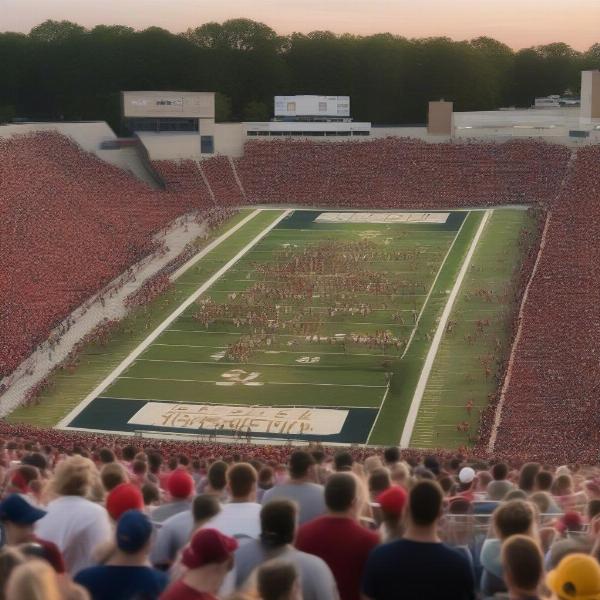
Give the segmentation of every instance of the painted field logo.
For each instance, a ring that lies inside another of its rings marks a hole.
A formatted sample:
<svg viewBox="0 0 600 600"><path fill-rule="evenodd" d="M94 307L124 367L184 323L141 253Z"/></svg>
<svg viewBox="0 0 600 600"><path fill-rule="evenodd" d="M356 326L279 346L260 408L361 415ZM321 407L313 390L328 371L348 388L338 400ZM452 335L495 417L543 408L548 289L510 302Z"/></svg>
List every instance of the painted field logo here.
<svg viewBox="0 0 600 600"><path fill-rule="evenodd" d="M261 386L265 383L254 381L260 376L260 372L247 372L242 369L234 369L220 375L220 376L228 381L218 381L215 385L224 386L244 385L247 386Z"/></svg>
<svg viewBox="0 0 600 600"><path fill-rule="evenodd" d="M298 363L305 364L315 364L320 362L320 357L318 356L303 356L296 359L297 364Z"/></svg>
<svg viewBox="0 0 600 600"><path fill-rule="evenodd" d="M348 410L287 407L236 406L168 403L162 402L147 402L128 422L128 424L158 427L186 429L200 431L233 431L250 429L253 434L298 435L309 435L326 436L340 433L349 414Z"/></svg>

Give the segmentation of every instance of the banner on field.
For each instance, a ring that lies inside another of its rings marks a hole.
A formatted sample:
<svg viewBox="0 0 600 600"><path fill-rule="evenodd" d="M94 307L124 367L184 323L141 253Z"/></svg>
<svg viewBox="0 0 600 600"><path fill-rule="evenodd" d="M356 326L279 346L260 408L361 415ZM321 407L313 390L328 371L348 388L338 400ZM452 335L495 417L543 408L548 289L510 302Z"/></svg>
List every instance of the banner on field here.
<svg viewBox="0 0 600 600"><path fill-rule="evenodd" d="M442 224L446 223L450 213L446 212L354 212L343 211L345 212L322 212L314 221L318 223L370 223L375 224L412 223L417 224L421 223L438 224Z"/></svg>
<svg viewBox="0 0 600 600"><path fill-rule="evenodd" d="M349 410L310 408L306 407L296 408L252 406L238 406L170 403L162 402L148 402L127 421L132 425L212 431L250 430L253 434L306 435L326 436L340 433L348 415Z"/></svg>

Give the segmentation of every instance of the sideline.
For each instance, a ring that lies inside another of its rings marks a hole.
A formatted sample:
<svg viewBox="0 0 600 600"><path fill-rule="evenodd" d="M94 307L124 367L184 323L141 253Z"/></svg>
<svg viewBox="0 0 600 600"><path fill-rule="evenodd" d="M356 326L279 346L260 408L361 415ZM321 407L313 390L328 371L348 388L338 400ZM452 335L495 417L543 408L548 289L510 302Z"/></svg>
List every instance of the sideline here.
<svg viewBox="0 0 600 600"><path fill-rule="evenodd" d="M494 419L488 443L488 451L493 453L501 419L506 393L511 380L514 361L522 334L523 324L523 316L528 297L530 287L537 272L541 257L546 244L546 239L552 214L549 210L546 220L540 242L538 253L528 282L523 295L517 318L518 326L508 363L506 372L498 403L495 410Z"/></svg>
<svg viewBox="0 0 600 600"><path fill-rule="evenodd" d="M274 220L232 258L193 293L146 338L94 389L72 410L60 420L56 427L58 429L69 429L68 424L86 408L91 402L132 364L149 346L155 340L190 306L216 281L251 248L256 244L281 221L293 211L287 210ZM198 260L231 236L247 223L261 213L262 209L257 209L202 250L198 255Z"/></svg>
<svg viewBox="0 0 600 600"><path fill-rule="evenodd" d="M494 210L486 210L466 255L440 318L439 323L425 360L413 397L400 440L400 447L405 449L409 447L417 417L428 380L450 315L461 286L468 269L482 233L493 211Z"/></svg>

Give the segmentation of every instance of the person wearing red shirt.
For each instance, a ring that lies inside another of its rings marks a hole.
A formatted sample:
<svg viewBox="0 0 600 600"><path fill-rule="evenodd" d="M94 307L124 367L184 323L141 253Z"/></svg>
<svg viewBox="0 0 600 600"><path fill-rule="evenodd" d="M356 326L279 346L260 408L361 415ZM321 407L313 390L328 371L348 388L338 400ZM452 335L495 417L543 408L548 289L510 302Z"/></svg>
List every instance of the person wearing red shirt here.
<svg viewBox="0 0 600 600"><path fill-rule="evenodd" d="M349 473L338 473L331 476L325 487L325 502L329 513L300 526L296 540L297 549L317 556L324 560L331 569L337 584L341 600L360 600L360 588L363 572L369 553L380 541L378 535L359 525L357 518L359 511L356 477Z"/></svg>
<svg viewBox="0 0 600 600"><path fill-rule="evenodd" d="M234 538L224 535L215 529L206 528L197 530L188 545L183 551L181 559L182 564L188 569L182 579L170 585L160 597L160 600L217 600L217 594L227 574L233 567L233 554L239 545Z"/></svg>

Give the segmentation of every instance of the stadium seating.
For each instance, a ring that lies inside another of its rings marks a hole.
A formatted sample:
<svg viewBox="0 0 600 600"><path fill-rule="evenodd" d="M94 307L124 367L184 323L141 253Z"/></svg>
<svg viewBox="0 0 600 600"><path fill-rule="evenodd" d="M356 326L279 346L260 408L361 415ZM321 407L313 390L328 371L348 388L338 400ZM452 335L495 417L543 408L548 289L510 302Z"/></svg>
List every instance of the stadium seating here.
<svg viewBox="0 0 600 600"><path fill-rule="evenodd" d="M131 175L83 151L66 137L50 132L0 139L0 180L2 184L0 207L0 331L0 376L7 375L41 343L66 315L143 257L160 248L152 236L178 216L204 206L197 194L154 191Z"/></svg>
<svg viewBox="0 0 600 600"><path fill-rule="evenodd" d="M237 206L246 203L241 190L235 178L231 164L228 158L221 156L217 156L201 162L201 168L206 177L212 191L219 206Z"/></svg>
<svg viewBox="0 0 600 600"><path fill-rule="evenodd" d="M314 206L354 206L366 208L446 208L512 204L547 203L552 200L564 176L570 152L567 148L536 141L514 141L503 143L445 143L433 144L414 139L388 138L364 142L254 141L246 143L244 156L235 162L249 202L276 204L280 203Z"/></svg>

